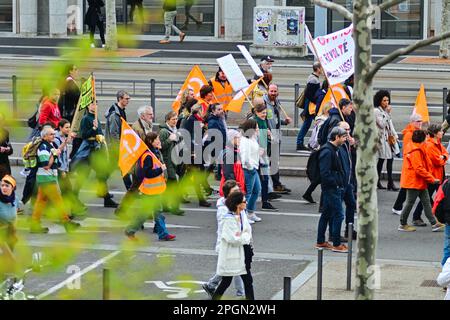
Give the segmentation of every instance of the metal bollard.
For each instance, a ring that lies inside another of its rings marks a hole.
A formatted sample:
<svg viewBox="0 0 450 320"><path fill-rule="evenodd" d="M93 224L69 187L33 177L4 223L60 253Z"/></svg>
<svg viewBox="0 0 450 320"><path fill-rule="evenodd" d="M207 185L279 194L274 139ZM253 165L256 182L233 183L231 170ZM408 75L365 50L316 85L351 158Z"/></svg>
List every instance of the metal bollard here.
<svg viewBox="0 0 450 320"><path fill-rule="evenodd" d="M323 262L323 248L319 248L318 251L318 262L317 281L317 300L322 300L322 280Z"/></svg>
<svg viewBox="0 0 450 320"><path fill-rule="evenodd" d="M284 287L283 296L283 300L291 300L291 277L284 277Z"/></svg>
<svg viewBox="0 0 450 320"><path fill-rule="evenodd" d="M150 82L150 91L151 105L153 109L153 122L156 122L156 97L155 93L156 89L156 81L155 79L151 79Z"/></svg>
<svg viewBox="0 0 450 320"><path fill-rule="evenodd" d="M447 111L447 105L446 98L448 94L448 90L445 86L443 89L443 101L442 108L443 112L442 117L443 118L442 121L444 121L446 117Z"/></svg>
<svg viewBox="0 0 450 320"><path fill-rule="evenodd" d="M348 226L348 232L347 236L348 240L348 246L347 265L347 291L351 291L351 287L352 267L352 252L353 232L353 223L349 223Z"/></svg>
<svg viewBox="0 0 450 320"><path fill-rule="evenodd" d="M110 270L105 268L103 270L103 300L110 300Z"/></svg>
<svg viewBox="0 0 450 320"><path fill-rule="evenodd" d="M13 108L13 117L16 118L17 118L18 114L17 113L18 108L17 103L17 77L18 76L14 75L12 77L12 90Z"/></svg>
<svg viewBox="0 0 450 320"><path fill-rule="evenodd" d="M295 104L297 100L299 95L299 91L300 87L298 83L297 82L294 86L294 126L296 129L299 125L299 111Z"/></svg>

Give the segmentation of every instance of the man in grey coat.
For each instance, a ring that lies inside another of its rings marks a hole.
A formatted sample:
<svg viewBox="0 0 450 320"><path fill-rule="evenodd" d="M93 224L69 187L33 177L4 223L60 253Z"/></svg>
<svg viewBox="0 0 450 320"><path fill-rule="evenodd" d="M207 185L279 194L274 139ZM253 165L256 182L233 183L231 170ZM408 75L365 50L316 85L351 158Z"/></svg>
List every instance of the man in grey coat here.
<svg viewBox="0 0 450 320"><path fill-rule="evenodd" d="M118 101L112 105L108 110L105 116L106 117L105 136L110 152L110 157L112 168L117 166L119 155L120 138L121 134L122 124L122 118L126 121L127 119L125 110L131 98L127 92L123 90L119 90L116 95ZM131 186L131 179L129 175L125 175L123 179L125 185L128 191Z"/></svg>

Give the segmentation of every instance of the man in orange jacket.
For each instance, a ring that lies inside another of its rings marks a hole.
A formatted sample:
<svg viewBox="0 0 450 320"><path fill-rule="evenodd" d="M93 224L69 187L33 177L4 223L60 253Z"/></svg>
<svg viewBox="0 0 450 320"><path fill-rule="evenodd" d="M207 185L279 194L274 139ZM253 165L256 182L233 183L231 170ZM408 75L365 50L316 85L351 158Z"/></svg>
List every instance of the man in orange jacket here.
<svg viewBox="0 0 450 320"><path fill-rule="evenodd" d="M410 150L412 142L412 135L414 130L420 130L422 127L422 117L417 114L413 114L410 118L410 122L405 128L402 132L403 136L403 159ZM396 200L392 209L392 212L395 214L400 215L402 211L403 205L406 199L406 191L402 187L399 192ZM405 161L403 161L401 177L404 175Z"/></svg>
<svg viewBox="0 0 450 320"><path fill-rule="evenodd" d="M428 184L439 184L441 181L431 174L433 165L426 153L425 142L426 135L423 130L415 130L412 135L412 143L409 151L405 154L401 180L400 182L401 188L406 189L406 203L402 211L398 231L411 232L417 229L407 224L408 216L418 196L423 205L426 216L432 226L432 232L442 231L446 225L439 223L432 214L430 199L427 190Z"/></svg>

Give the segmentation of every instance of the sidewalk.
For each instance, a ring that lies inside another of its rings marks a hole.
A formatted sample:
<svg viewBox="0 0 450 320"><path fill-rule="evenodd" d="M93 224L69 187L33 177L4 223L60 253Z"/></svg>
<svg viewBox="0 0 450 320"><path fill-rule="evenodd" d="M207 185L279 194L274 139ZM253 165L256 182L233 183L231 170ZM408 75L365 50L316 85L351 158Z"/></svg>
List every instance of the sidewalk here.
<svg viewBox="0 0 450 320"><path fill-rule="evenodd" d="M418 265L413 265L405 263L403 265L395 263L378 264L380 271L379 289L375 290L375 300L444 300L445 293L441 287L438 287L435 281L441 270L439 264L425 263ZM322 300L355 300L355 265L353 266L352 277L352 291L346 291L347 282L346 278L347 270L347 262L343 260L341 261L332 261L324 263L323 272ZM292 294L292 300L317 300L317 272ZM311 263L318 264L315 261Z"/></svg>

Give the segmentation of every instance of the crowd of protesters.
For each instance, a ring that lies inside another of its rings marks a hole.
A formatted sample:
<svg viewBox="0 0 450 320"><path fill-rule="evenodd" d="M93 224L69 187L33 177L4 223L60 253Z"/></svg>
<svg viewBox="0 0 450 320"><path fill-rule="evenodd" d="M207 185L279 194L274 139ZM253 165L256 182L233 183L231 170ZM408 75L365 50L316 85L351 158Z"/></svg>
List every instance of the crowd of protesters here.
<svg viewBox="0 0 450 320"><path fill-rule="evenodd" d="M117 100L102 116L97 111L97 101L92 101L80 117L76 117L79 92L77 67L70 64L60 87L44 93L37 106L36 124L27 147L35 150L34 157L27 158L26 181L20 202L16 192L16 181L11 175L8 158L13 152L1 115L0 176L2 184L0 227L7 228L7 241L12 252L15 242L14 214L2 207L4 203L22 211L25 204L31 200L33 209L30 226L30 233L46 233L50 231L40 223L43 213L61 221L67 232L73 232L81 226L76 219L87 214L87 207L80 199L80 190L88 184L91 171L95 171L95 192L104 202L104 207L115 209L115 214L130 221L123 233L132 241L138 241L137 234L149 219L154 221L153 231L161 241L173 241L177 236L169 232L163 212L184 215L179 203L189 203L189 191L179 187L186 181L196 196L199 206L211 208L210 197L218 193L217 210L217 273L202 287L214 299L220 299L235 277L236 294L254 300L252 275L250 271L253 253L251 225L263 220L257 215L259 198L262 211L279 211L270 202L292 192L281 181L278 169L282 137L281 127L291 123L280 102L278 89L271 72L272 58L268 56L260 60L263 80L253 93L251 111L236 129L229 129L226 108L233 96L232 88L221 68L200 90L198 98L190 88L183 93L179 110L167 112L158 129L153 123L153 107L145 105L137 109L138 118L130 127L148 148L129 171L122 176L126 192L120 204L114 201L107 182L118 165L123 120L127 121L127 107L132 97L124 90L117 91ZM329 102L322 103L328 89L327 81L320 82L322 71L320 64L314 62L313 71L306 84L303 116L304 122L297 138L297 151L311 150L308 167L316 165L316 174L303 195L306 202L315 203L311 193L321 184L321 190L316 247L342 253L349 252L345 242L357 238L357 232L349 233L348 224L354 223L357 193L355 167L358 142L353 137L356 119L352 101L352 78L344 83L348 98L341 99L336 106ZM443 133L441 125L431 124L423 131L421 115L413 114L403 133L403 145L400 149L399 138L392 121L389 91L381 90L374 95L374 110L378 132L378 188L399 192L392 212L400 215L399 231L410 232L427 225L420 217L423 210L433 232L446 230L447 242L450 237L449 221L440 221L432 214L433 196L445 179L444 168L449 156L441 141ZM395 187L392 169L394 156L404 158L399 188ZM381 173L386 159L388 186L383 187ZM420 201L414 212L412 226L408 225L408 218L417 197ZM218 192L211 186L209 177L212 172L219 183ZM312 124L313 128L308 144L304 145L305 136ZM76 134L70 129L79 118ZM341 235L342 223L346 230ZM100 118L105 122L104 130Z"/></svg>

